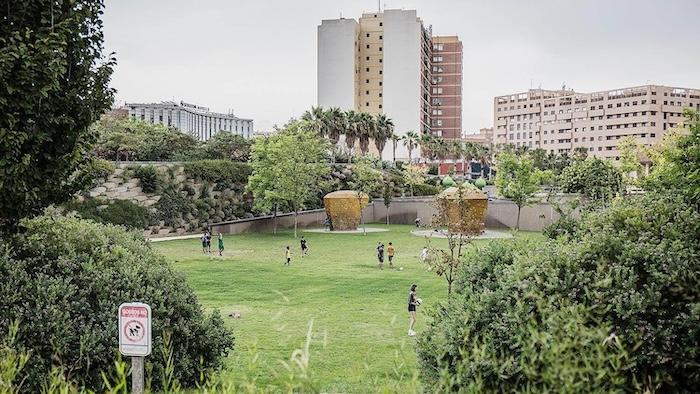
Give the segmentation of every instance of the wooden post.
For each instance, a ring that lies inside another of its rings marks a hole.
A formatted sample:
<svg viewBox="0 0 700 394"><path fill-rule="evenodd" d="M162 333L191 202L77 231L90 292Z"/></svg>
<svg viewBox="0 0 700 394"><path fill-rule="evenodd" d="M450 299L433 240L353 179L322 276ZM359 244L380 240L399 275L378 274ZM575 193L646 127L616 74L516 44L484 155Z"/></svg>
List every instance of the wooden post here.
<svg viewBox="0 0 700 394"><path fill-rule="evenodd" d="M136 356L131 357L132 363L132 394L144 394L144 357Z"/></svg>

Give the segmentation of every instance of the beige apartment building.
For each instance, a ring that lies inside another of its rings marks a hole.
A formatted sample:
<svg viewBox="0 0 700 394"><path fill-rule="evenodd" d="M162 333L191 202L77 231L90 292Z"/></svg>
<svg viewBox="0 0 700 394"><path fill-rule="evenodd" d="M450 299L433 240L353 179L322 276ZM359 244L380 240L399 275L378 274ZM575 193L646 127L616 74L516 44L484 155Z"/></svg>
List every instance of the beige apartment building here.
<svg viewBox="0 0 700 394"><path fill-rule="evenodd" d="M625 136L633 136L642 144L650 146L661 141L665 131L683 121L682 110L687 107L700 110L700 90L653 85L626 88L590 93L579 93L572 90L554 90L532 89L527 92L494 97L494 126L493 141L495 146L510 144L532 148L541 148L551 153L569 153L580 147L586 149L590 155L618 160L617 140Z"/></svg>
<svg viewBox="0 0 700 394"><path fill-rule="evenodd" d="M468 134L464 134L461 139L466 142L471 142L486 147L490 149L492 145L493 141L493 128L481 128L478 133Z"/></svg>
<svg viewBox="0 0 700 394"><path fill-rule="evenodd" d="M377 114L386 114L393 121L396 135L403 136L409 131L439 135L448 138L459 138L461 134L462 45L456 36L444 37L433 37L431 27L426 28L415 10L384 10L384 12L364 13L358 20L342 18L322 21L318 28L318 105L326 108L337 107L343 110L352 110ZM397 159L406 159L409 153L402 143L398 145L396 152ZM392 144L388 144L381 156L386 160L392 157ZM418 157L417 152L413 151L413 157Z"/></svg>

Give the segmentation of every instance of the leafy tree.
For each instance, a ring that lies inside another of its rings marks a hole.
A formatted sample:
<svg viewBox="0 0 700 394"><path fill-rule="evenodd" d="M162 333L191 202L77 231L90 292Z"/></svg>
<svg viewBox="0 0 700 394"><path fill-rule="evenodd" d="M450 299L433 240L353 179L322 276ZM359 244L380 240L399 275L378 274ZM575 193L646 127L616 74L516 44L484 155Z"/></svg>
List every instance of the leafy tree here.
<svg viewBox="0 0 700 394"><path fill-rule="evenodd" d="M82 187L74 182L76 170L86 159L96 135L88 128L112 104L114 91L108 85L116 59L103 57L102 0L78 0L67 2L56 2L48 0L30 0L6 3L0 25L0 118L0 227L15 227L21 217L36 214L49 204L65 202Z"/></svg>
<svg viewBox="0 0 700 394"><path fill-rule="evenodd" d="M516 225L516 229L519 229L519 222L522 207L530 204L532 197L539 191L541 182L546 174L542 171L535 168L532 159L527 155L519 157L502 151L497 158L497 172L495 182L498 193L502 196L513 201L517 205L518 211Z"/></svg>
<svg viewBox="0 0 700 394"><path fill-rule="evenodd" d="M382 194L383 202L385 206L387 211L386 222L387 226L389 223L389 212L391 204L393 197L393 185L390 181L385 179L382 190Z"/></svg>
<svg viewBox="0 0 700 394"><path fill-rule="evenodd" d="M405 184L409 185L410 191L410 195L414 197L414 186L424 183L427 171L427 167L418 166L409 162L409 165L404 166L403 175L404 180Z"/></svg>
<svg viewBox="0 0 700 394"><path fill-rule="evenodd" d="M225 131L220 131L206 141L203 148L208 159L224 159L241 162L245 162L249 160L250 156L250 152L251 140L247 139L240 135Z"/></svg>
<svg viewBox="0 0 700 394"><path fill-rule="evenodd" d="M312 198L316 197L323 185L323 180L330 172L329 166L324 160L324 155L327 149L327 145L313 129L309 122L303 121L292 121L277 133L253 144L251 165L252 169L252 174L249 179L248 188L253 194L258 208L268 210L272 207L288 207L294 214L295 221L294 228L294 236L297 237L297 216L299 211L305 208Z"/></svg>
<svg viewBox="0 0 700 394"><path fill-rule="evenodd" d="M559 177L559 184L563 192L568 193L578 193L586 197L589 201L598 202L604 202L609 201L622 191L622 173L608 161L595 157L590 157L584 160L575 161L569 166L565 168Z"/></svg>
<svg viewBox="0 0 700 394"><path fill-rule="evenodd" d="M360 211L361 221L363 228L363 234L366 235L366 228L364 220L363 210L366 205L365 199L372 195L380 186L381 177L381 173L375 166L373 161L367 158L361 158L352 166L352 179L349 183L350 187L354 190L360 206Z"/></svg>
<svg viewBox="0 0 700 394"><path fill-rule="evenodd" d="M617 148L620 155L620 170L622 171L623 179L627 185L634 185L638 183L637 179L641 178L642 174L642 166L640 162L640 147L636 139L632 136L625 136L617 141Z"/></svg>
<svg viewBox="0 0 700 394"><path fill-rule="evenodd" d="M436 214L433 219L433 225L437 228L444 228L448 243L447 249L433 247L428 241L429 257L425 262L429 270L433 271L439 276L444 277L448 285L448 295L452 294L452 285L463 262L462 255L463 248L469 244L474 236L479 235L483 226L482 211L468 200L464 198L468 190L461 184L454 194L440 193L435 199Z"/></svg>

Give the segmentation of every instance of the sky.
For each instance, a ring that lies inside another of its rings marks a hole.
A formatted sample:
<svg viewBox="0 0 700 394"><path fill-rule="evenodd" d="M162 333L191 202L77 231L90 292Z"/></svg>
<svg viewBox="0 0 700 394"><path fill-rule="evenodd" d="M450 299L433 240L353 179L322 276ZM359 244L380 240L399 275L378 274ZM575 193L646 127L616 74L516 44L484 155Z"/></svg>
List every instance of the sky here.
<svg viewBox="0 0 700 394"><path fill-rule="evenodd" d="M415 9L426 26L432 25L434 35L459 35L464 47L463 108L463 129L469 134L493 124L493 97L526 91L530 88L559 89L563 84L581 93L652 84L700 89L700 0L429 0L419 1L388 0L380 2L382 9ZM359 18L362 12L375 12L379 2L368 0L146 0L107 0L104 16L105 51L114 52L118 62L111 80L119 102L157 102L165 100L180 100L205 106L216 112L232 112L238 116L255 119L255 130L265 131L301 114L316 103L317 27L322 19Z"/></svg>

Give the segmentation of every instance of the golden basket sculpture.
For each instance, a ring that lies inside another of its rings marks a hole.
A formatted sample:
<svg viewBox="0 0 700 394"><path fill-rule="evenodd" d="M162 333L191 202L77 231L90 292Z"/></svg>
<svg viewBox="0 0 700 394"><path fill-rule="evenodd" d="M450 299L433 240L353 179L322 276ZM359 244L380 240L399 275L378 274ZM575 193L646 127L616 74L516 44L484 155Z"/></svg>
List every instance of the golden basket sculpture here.
<svg viewBox="0 0 700 394"><path fill-rule="evenodd" d="M358 198L358 192L350 190L339 190L328 194L324 196L324 205L327 217L330 218L331 231L355 230L359 227L361 219L361 210L367 205L369 200L367 195L363 193L360 194L361 198Z"/></svg>

